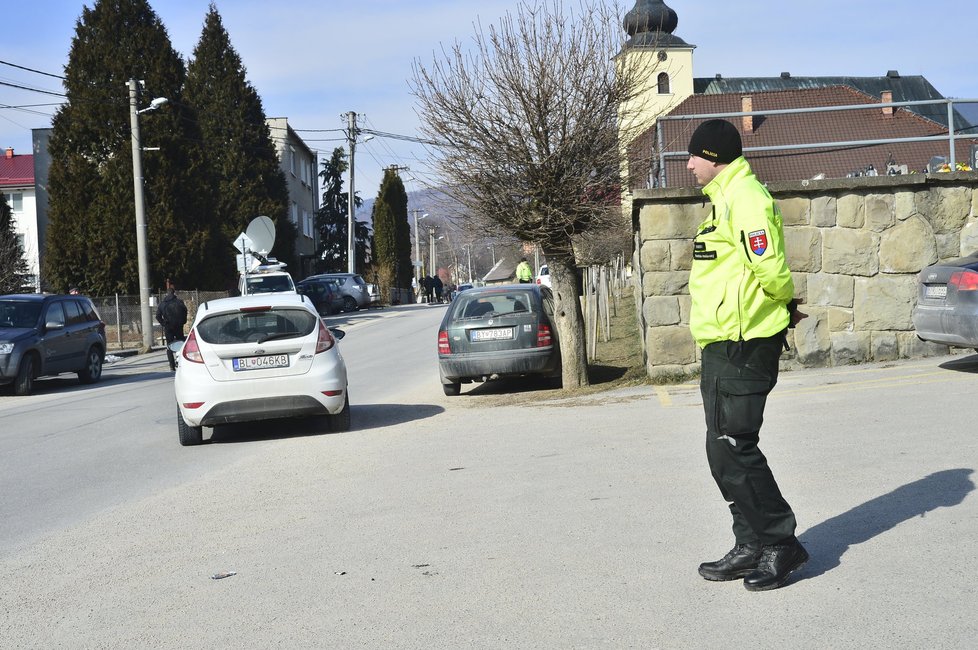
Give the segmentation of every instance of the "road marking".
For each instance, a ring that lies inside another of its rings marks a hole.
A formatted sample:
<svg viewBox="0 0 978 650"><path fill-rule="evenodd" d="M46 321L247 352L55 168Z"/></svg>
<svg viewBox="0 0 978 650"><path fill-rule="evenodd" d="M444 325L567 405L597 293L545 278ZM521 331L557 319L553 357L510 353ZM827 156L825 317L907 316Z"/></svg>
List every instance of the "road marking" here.
<svg viewBox="0 0 978 650"><path fill-rule="evenodd" d="M665 387L661 386L655 386L654 388L661 405L664 407L669 407L672 405L672 401L671 396L669 392Z"/></svg>
<svg viewBox="0 0 978 650"><path fill-rule="evenodd" d="M775 389L773 393L779 395L823 392L828 393L843 390L859 390L918 384L943 383L967 381L973 381L973 377L948 371L940 371L918 375L901 375L891 378L885 378L862 381L833 384L825 384L817 386Z"/></svg>

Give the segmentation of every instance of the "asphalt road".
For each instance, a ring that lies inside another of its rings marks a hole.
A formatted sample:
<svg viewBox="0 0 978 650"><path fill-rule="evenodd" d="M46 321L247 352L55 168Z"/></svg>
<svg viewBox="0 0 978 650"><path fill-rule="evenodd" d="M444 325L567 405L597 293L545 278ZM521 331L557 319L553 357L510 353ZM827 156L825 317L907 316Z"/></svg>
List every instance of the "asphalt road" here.
<svg viewBox="0 0 978 650"><path fill-rule="evenodd" d="M434 332L442 307L411 306L360 315L341 345L351 371L352 431L320 436L293 426L215 432L215 443L185 450L177 445L170 381L162 355L110 365L105 384L82 390L65 378L28 399L0 398L0 643L3 647L330 648L715 648L973 648L976 642L978 503L973 491L978 448L972 425L978 355L785 373L770 399L761 443L800 522L799 536L813 558L787 587L772 592L748 593L739 582L707 583L695 573L699 562L720 557L731 545L728 516L705 465L701 406L697 386L637 387L575 399L539 399L525 406L488 406L487 387L445 398L437 381Z"/></svg>

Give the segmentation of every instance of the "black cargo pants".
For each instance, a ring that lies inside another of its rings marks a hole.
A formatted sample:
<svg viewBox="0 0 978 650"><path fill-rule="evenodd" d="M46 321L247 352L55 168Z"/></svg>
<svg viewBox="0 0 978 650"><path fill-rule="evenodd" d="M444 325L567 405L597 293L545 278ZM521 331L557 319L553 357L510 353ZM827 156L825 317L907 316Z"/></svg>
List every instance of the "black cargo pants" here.
<svg viewBox="0 0 978 650"><path fill-rule="evenodd" d="M710 344L703 349L701 387L707 426L706 450L710 469L723 497L728 503L733 519L733 531L738 544L773 544L794 536L796 521L791 508L783 497L764 456L757 445L767 396L777 382L778 365L785 338L782 333L771 337L741 341L723 341Z"/></svg>

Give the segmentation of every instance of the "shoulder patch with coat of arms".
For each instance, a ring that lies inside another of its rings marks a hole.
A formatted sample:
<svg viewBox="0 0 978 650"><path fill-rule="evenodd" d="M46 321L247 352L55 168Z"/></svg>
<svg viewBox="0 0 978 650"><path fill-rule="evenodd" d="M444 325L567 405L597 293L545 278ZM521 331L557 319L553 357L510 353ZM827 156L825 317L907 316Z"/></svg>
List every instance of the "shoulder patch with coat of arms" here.
<svg viewBox="0 0 978 650"><path fill-rule="evenodd" d="M748 242L751 249L755 255L760 256L768 249L768 240L765 230L759 230L748 233Z"/></svg>

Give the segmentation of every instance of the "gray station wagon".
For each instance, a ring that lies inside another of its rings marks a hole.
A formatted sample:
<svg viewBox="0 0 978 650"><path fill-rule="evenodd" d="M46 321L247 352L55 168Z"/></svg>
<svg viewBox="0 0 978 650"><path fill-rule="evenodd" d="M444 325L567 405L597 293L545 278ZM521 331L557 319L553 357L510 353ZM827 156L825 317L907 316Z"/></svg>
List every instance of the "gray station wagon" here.
<svg viewBox="0 0 978 650"><path fill-rule="evenodd" d="M81 383L93 383L100 380L106 348L105 326L90 300L84 296L39 294L0 295L0 385L12 384L15 395L27 395L32 392L35 378L69 372L77 373Z"/></svg>
<svg viewBox="0 0 978 650"><path fill-rule="evenodd" d="M438 352L440 377L444 393L450 396L459 395L461 384L498 378L528 375L559 377L561 373L561 358L554 321L554 300L549 288L534 283L473 288L460 293L449 306L438 331Z"/></svg>

